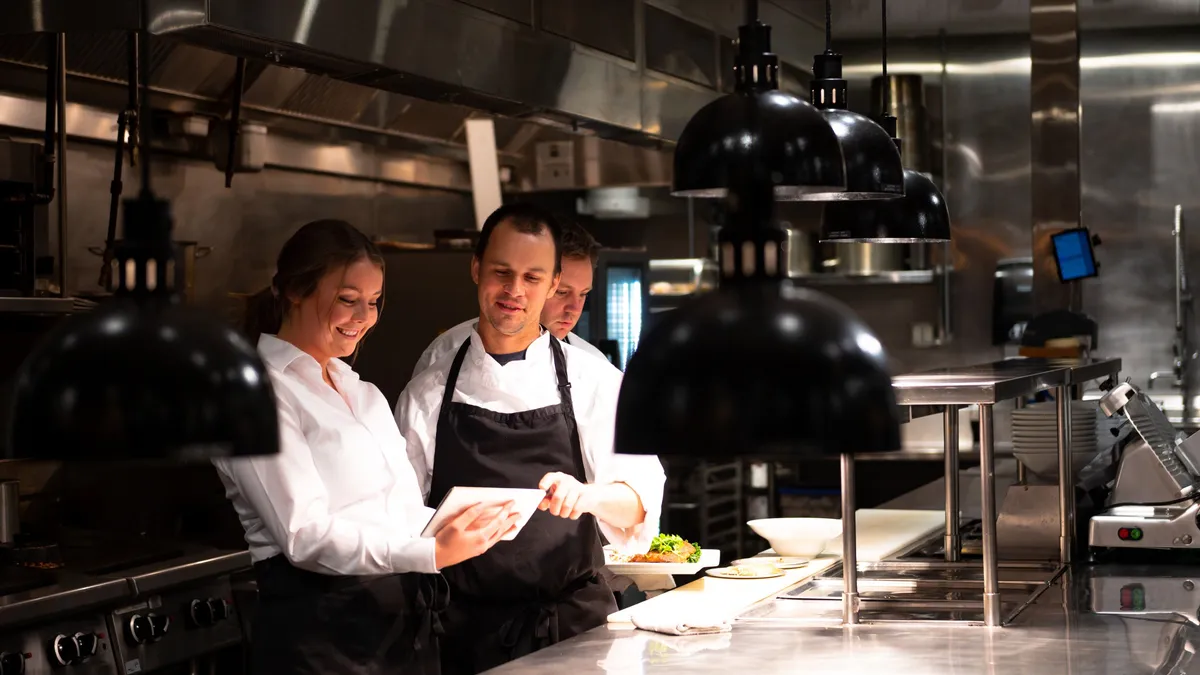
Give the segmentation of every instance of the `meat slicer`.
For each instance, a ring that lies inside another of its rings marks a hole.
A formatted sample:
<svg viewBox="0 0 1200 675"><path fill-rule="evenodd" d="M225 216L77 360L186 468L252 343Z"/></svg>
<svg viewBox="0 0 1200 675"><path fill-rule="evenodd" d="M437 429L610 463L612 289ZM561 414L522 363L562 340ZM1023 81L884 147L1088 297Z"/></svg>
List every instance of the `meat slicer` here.
<svg viewBox="0 0 1200 675"><path fill-rule="evenodd" d="M1098 407L1107 416L1124 415L1139 437L1127 444L1120 459L1114 484L1105 509L1091 518L1089 525L1089 542L1092 548L1191 549L1200 548L1200 459L1200 433L1187 437L1175 430L1163 412L1145 393L1127 382L1116 386L1101 399Z"/></svg>

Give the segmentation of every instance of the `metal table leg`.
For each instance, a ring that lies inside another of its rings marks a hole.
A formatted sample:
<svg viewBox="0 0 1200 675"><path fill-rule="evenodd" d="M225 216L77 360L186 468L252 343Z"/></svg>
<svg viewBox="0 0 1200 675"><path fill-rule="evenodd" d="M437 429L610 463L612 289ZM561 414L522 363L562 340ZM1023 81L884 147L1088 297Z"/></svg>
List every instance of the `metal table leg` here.
<svg viewBox="0 0 1200 675"><path fill-rule="evenodd" d="M982 502L981 507L982 527L983 581L984 588L983 599L984 620L986 626L999 626L1001 622L1001 611L998 578L998 565L996 535L997 520L995 474L993 404L979 404L980 435L980 466Z"/></svg>
<svg viewBox="0 0 1200 675"><path fill-rule="evenodd" d="M843 548L842 561L844 586L843 593L843 623L852 625L859 623L859 598L857 580L856 523L855 476L855 461L852 453L842 453L841 458L841 495Z"/></svg>
<svg viewBox="0 0 1200 675"><path fill-rule="evenodd" d="M1024 463L1019 460L1016 460L1017 468L1017 484L1023 486L1027 485L1027 471ZM1026 406L1026 402L1025 398L1016 398L1014 408L1016 410L1024 409Z"/></svg>
<svg viewBox="0 0 1200 675"><path fill-rule="evenodd" d="M1072 423L1069 386L1056 387L1058 447L1059 489L1060 543L1060 562L1067 564L1073 562L1073 556L1075 529L1075 507L1073 477L1074 477L1071 449L1071 429Z"/></svg>
<svg viewBox="0 0 1200 675"><path fill-rule="evenodd" d="M959 415L957 406L950 405L945 408L944 435L945 491L946 526L944 540L945 560L951 562L960 560L961 545L959 513Z"/></svg>

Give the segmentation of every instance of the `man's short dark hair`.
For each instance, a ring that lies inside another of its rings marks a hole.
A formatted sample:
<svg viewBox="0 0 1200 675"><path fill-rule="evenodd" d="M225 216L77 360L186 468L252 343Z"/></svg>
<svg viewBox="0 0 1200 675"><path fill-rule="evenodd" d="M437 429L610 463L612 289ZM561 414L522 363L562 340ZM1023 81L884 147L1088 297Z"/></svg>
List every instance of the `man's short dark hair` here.
<svg viewBox="0 0 1200 675"><path fill-rule="evenodd" d="M599 254L601 246L590 233L576 222L569 220L563 222L562 248L561 253L562 257L573 259L589 259L594 269L598 263Z"/></svg>
<svg viewBox="0 0 1200 675"><path fill-rule="evenodd" d="M519 232L524 234L539 235L548 230L554 244L555 252L555 274L561 273L561 259L563 252L563 230L555 218L549 213L533 205L522 203L515 203L502 206L494 211L486 220L480 232L474 254L475 258L482 260L492 234L496 227L502 223L508 223Z"/></svg>

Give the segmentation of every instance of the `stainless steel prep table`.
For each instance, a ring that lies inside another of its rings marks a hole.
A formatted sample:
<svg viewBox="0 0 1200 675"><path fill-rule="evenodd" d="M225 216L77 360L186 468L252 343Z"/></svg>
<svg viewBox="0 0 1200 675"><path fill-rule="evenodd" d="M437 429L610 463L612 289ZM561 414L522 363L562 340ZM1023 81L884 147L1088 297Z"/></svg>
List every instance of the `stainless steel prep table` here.
<svg viewBox="0 0 1200 675"><path fill-rule="evenodd" d="M941 406L945 413L946 525L945 546L947 561L957 561L960 549L958 505L959 486L958 409L965 405L978 405L980 421L981 509L983 534L984 619L988 626L1001 624L996 541L996 516L995 454L993 405L1004 401L1021 398L1049 389L1055 389L1058 411L1059 471L1060 561L1069 564L1074 544L1074 510L1070 446L1070 414L1071 386L1098 378L1117 375L1122 365L1119 359L1054 360L1021 358L965 367L939 369L895 377L893 383L899 405L910 407Z"/></svg>
<svg viewBox="0 0 1200 675"><path fill-rule="evenodd" d="M1070 569L1006 630L997 630L938 623L874 624L837 627L808 627L778 623L740 623L728 634L680 637L602 627L493 670L494 675L586 674L722 674L750 672L760 675L800 673L815 675L885 672L904 674L924 674L1127 675L1192 672L1185 662L1200 646L1195 605L1187 618L1167 613L1100 614L1120 603L1121 576L1165 575L1165 589L1190 600L1195 593L1184 593L1196 568L1146 570L1117 567ZM1098 592L1104 578L1117 579L1117 587ZM1156 589L1147 581L1147 600ZM793 600L774 600L769 602L798 604Z"/></svg>

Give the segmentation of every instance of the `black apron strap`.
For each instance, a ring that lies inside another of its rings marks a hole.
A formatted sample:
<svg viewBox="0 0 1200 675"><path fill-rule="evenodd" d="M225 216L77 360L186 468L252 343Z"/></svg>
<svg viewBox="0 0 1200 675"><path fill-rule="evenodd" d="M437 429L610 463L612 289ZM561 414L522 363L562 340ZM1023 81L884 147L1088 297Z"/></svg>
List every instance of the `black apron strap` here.
<svg viewBox="0 0 1200 675"><path fill-rule="evenodd" d="M571 384L569 380L564 353L558 339L551 335L550 344L557 382L557 387L560 394L560 402L563 407L565 416L572 430L572 434L578 444L578 432L571 393ZM581 452L581 448L576 447L576 452Z"/></svg>
<svg viewBox="0 0 1200 675"><path fill-rule="evenodd" d="M444 389L440 417L446 414L446 410L452 402L455 386L470 345L469 337L461 346L456 355L449 372L448 372L446 385Z"/></svg>

